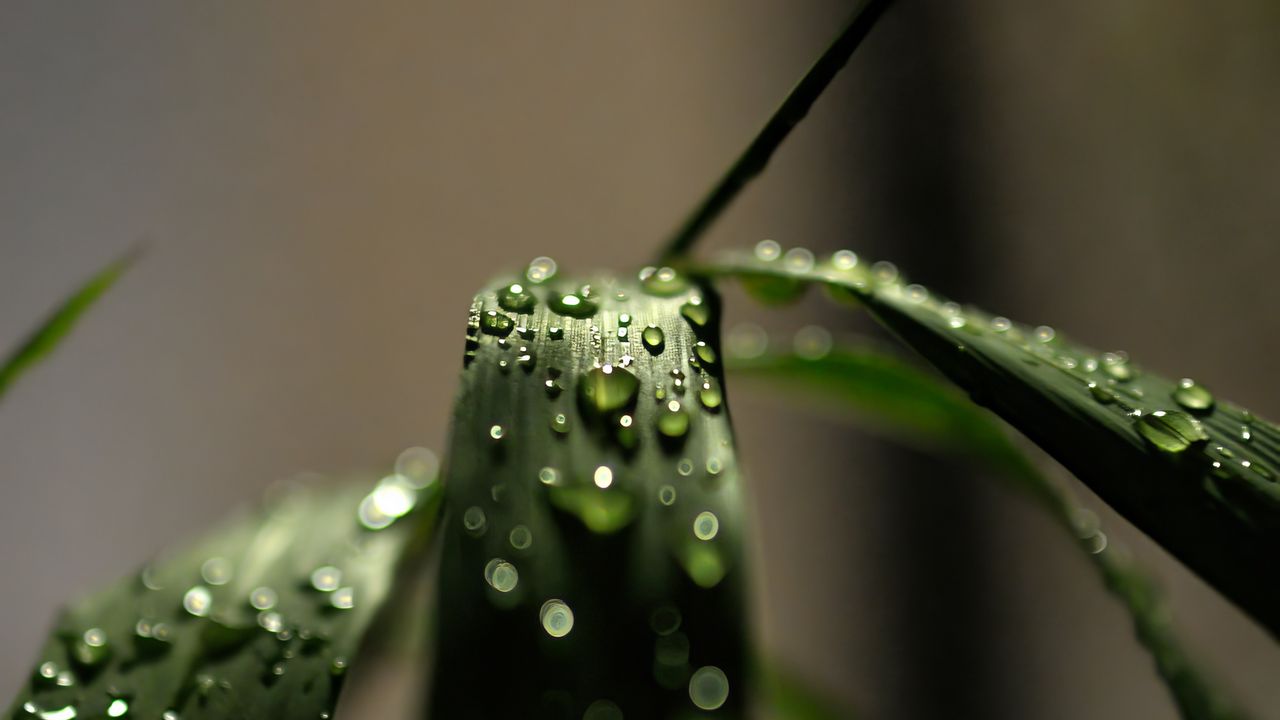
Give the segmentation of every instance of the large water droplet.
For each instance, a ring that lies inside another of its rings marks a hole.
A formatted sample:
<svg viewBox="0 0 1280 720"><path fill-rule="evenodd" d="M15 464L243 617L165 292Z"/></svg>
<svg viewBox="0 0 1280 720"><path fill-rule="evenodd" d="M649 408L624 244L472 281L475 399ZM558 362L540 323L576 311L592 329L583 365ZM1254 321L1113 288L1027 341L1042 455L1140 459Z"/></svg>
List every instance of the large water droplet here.
<svg viewBox="0 0 1280 720"><path fill-rule="evenodd" d="M184 595L183 602L183 606L186 611L192 615L199 617L207 616L211 610L212 604L212 596L208 588L198 585L189 589Z"/></svg>
<svg viewBox="0 0 1280 720"><path fill-rule="evenodd" d="M633 403L638 392L639 382L635 375L628 370L607 365L588 371L578 382L578 393L580 400L589 408L601 414L622 410Z"/></svg>
<svg viewBox="0 0 1280 720"><path fill-rule="evenodd" d="M310 577L311 584L314 589L321 592L331 592L337 590L341 583L342 575L341 570L333 566L322 566L313 571Z"/></svg>
<svg viewBox="0 0 1280 720"><path fill-rule="evenodd" d="M759 260L765 262L770 262L778 258L781 253L781 246L775 241L768 238L757 243L754 249L754 256Z"/></svg>
<svg viewBox="0 0 1280 720"><path fill-rule="evenodd" d="M723 402L723 395L718 382L711 378L707 378L703 383L701 388L698 393L699 400L706 409L713 411L718 411Z"/></svg>
<svg viewBox="0 0 1280 720"><path fill-rule="evenodd" d="M699 540L708 541L716 537L719 530L719 521L716 515L709 511L705 511L698 514L693 523L693 530L695 535Z"/></svg>
<svg viewBox="0 0 1280 720"><path fill-rule="evenodd" d="M729 685L727 677L723 671L714 666L703 666L693 673L689 682L689 694L692 701L698 708L705 710L715 710L719 708L727 701L729 693Z"/></svg>
<svg viewBox="0 0 1280 720"><path fill-rule="evenodd" d="M679 401L672 400L663 408L659 409L656 423L658 431L663 435L669 438L681 438L687 434L690 424L689 414L682 408Z"/></svg>
<svg viewBox="0 0 1280 720"><path fill-rule="evenodd" d="M573 629L574 619L572 610L562 601L558 599L552 599L547 601L541 606L539 616L542 627L551 637L558 638L566 636Z"/></svg>
<svg viewBox="0 0 1280 720"><path fill-rule="evenodd" d="M652 267L646 267L640 271L638 278L642 287L648 294L660 297L669 297L685 291L688 287L688 283L673 269L669 267L656 268Z"/></svg>
<svg viewBox="0 0 1280 720"><path fill-rule="evenodd" d="M699 341L695 343L693 348L694 354L700 362L709 365L714 364L717 360L717 355L714 349L704 341Z"/></svg>
<svg viewBox="0 0 1280 720"><path fill-rule="evenodd" d="M555 275L557 268L556 262L551 257L540 256L531 261L526 271L526 277L530 282L535 284L543 282Z"/></svg>
<svg viewBox="0 0 1280 720"><path fill-rule="evenodd" d="M1178 386L1172 393L1173 399L1182 407L1193 412L1200 413L1208 412L1213 408L1215 400L1210 391L1190 378L1184 378L1178 382Z"/></svg>
<svg viewBox="0 0 1280 720"><path fill-rule="evenodd" d="M1141 436L1154 446L1163 451L1173 453L1181 452L1195 444L1207 441L1209 437L1197 420L1184 413L1175 411L1169 412L1157 411L1139 417L1135 422L1135 428Z"/></svg>
<svg viewBox="0 0 1280 720"><path fill-rule="evenodd" d="M710 308L704 303L700 297L694 297L680 307L680 312L683 318L697 329L706 326L710 319Z"/></svg>
<svg viewBox="0 0 1280 720"><path fill-rule="evenodd" d="M487 520L484 512L479 506L471 506L464 513L462 519L464 530L469 534L477 537L484 534L487 524Z"/></svg>
<svg viewBox="0 0 1280 720"><path fill-rule="evenodd" d="M655 325L650 325L643 330L642 335L642 341L645 348L652 354L656 355L662 352L665 342L665 336L661 328Z"/></svg>
<svg viewBox="0 0 1280 720"><path fill-rule="evenodd" d="M548 302L549 307L558 314L579 319L584 319L594 316L598 309L597 303L579 294L557 294L552 295Z"/></svg>

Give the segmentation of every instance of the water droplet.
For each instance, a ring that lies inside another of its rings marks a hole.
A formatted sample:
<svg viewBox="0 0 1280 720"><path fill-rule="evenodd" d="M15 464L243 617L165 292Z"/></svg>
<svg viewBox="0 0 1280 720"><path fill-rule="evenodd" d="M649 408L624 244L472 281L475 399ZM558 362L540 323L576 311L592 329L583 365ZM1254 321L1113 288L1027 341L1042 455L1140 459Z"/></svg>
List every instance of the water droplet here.
<svg viewBox="0 0 1280 720"><path fill-rule="evenodd" d="M783 259L783 263L787 270L796 273L806 273L812 270L814 263L814 257L811 251L802 247L796 247L786 252Z"/></svg>
<svg viewBox="0 0 1280 720"><path fill-rule="evenodd" d="M619 341L627 342L628 338L628 327L618 327L617 330L616 335Z"/></svg>
<svg viewBox="0 0 1280 720"><path fill-rule="evenodd" d="M532 545L532 534L529 528L524 525L517 525L510 531L508 539L513 548L520 550L526 550Z"/></svg>
<svg viewBox="0 0 1280 720"><path fill-rule="evenodd" d="M578 319L585 319L594 316L598 309L597 303L588 299L581 294L556 294L552 295L548 302L551 309L558 314Z"/></svg>
<svg viewBox="0 0 1280 720"><path fill-rule="evenodd" d="M560 482L560 473L555 469L551 467L543 467L538 474L538 479L543 485L550 486L557 486Z"/></svg>
<svg viewBox="0 0 1280 720"><path fill-rule="evenodd" d="M696 516L693 525L694 534L699 540L708 541L714 538L717 534L719 530L719 521L716 515L709 511L703 511Z"/></svg>
<svg viewBox="0 0 1280 720"><path fill-rule="evenodd" d="M558 599L552 599L545 602L542 606L539 614L540 622L543 628L551 637L558 638L566 636L573 629L574 619L572 610L562 601Z"/></svg>
<svg viewBox="0 0 1280 720"><path fill-rule="evenodd" d="M555 275L557 268L557 264L552 258L541 256L531 261L526 271L525 276L530 282L535 284L543 282Z"/></svg>
<svg viewBox="0 0 1280 720"><path fill-rule="evenodd" d="M522 314L528 314L536 307L537 301L533 294L527 291L522 285L516 283L503 288L498 294L498 303L504 310Z"/></svg>
<svg viewBox="0 0 1280 720"><path fill-rule="evenodd" d="M278 594L270 587L263 586L255 589L249 594L249 602L252 607L258 610L267 610L273 608L276 604L278 600Z"/></svg>
<svg viewBox="0 0 1280 720"><path fill-rule="evenodd" d="M657 355L662 351L665 343L665 337L661 328L655 325L650 325L643 330L642 335L642 341L645 348L652 354Z"/></svg>
<svg viewBox="0 0 1280 720"><path fill-rule="evenodd" d="M650 615L650 627L658 636L667 636L678 630L682 621L682 617L678 608L669 604L665 604L656 608Z"/></svg>
<svg viewBox="0 0 1280 720"><path fill-rule="evenodd" d="M714 379L708 378L704 382L698 394L701 404L708 410L715 411L719 409L723 402L723 395L718 384Z"/></svg>
<svg viewBox="0 0 1280 720"><path fill-rule="evenodd" d="M764 262L770 262L778 258L781 253L781 247L776 241L769 239L765 239L756 244L754 250L754 254L757 259Z"/></svg>
<svg viewBox="0 0 1280 720"><path fill-rule="evenodd" d="M568 433L570 429L570 424L567 416L563 413L558 413L553 416L550 423L552 430L558 434L563 435Z"/></svg>
<svg viewBox="0 0 1280 720"><path fill-rule="evenodd" d="M704 327L710 321L710 310L708 306L702 302L701 298L694 297L680 307L680 314L693 326L697 329Z"/></svg>
<svg viewBox="0 0 1280 720"><path fill-rule="evenodd" d="M1044 343L1050 343L1056 336L1056 332L1052 327L1045 325L1040 325L1033 332L1033 336L1037 342Z"/></svg>
<svg viewBox="0 0 1280 720"><path fill-rule="evenodd" d="M699 341L694 344L693 351L699 362L709 365L714 364L717 360L717 355L713 348L703 341Z"/></svg>
<svg viewBox="0 0 1280 720"><path fill-rule="evenodd" d="M1126 382L1132 379L1135 374L1133 370L1128 363L1127 357L1120 353L1104 353L1102 357L1102 369L1104 373L1113 379L1120 382Z"/></svg>
<svg viewBox="0 0 1280 720"><path fill-rule="evenodd" d="M620 326L625 327L630 325L632 319L630 314L624 312L619 314L618 318L618 322Z"/></svg>
<svg viewBox="0 0 1280 720"><path fill-rule="evenodd" d="M688 283L673 269L669 267L656 268L652 267L646 267L640 271L638 278L643 289L650 295L661 297L669 297L681 293L688 289Z"/></svg>
<svg viewBox="0 0 1280 720"><path fill-rule="evenodd" d="M508 315L491 310L484 313L481 318L480 325L482 331L487 334L499 337L504 337L511 333L514 326L514 322Z"/></svg>
<svg viewBox="0 0 1280 720"><path fill-rule="evenodd" d="M670 506L674 504L677 498L677 490L671 485L662 485L658 491L658 498L661 504L666 506Z"/></svg>
<svg viewBox="0 0 1280 720"><path fill-rule="evenodd" d="M270 633L278 633L284 628L283 616L277 612L268 611L259 613L258 618L258 625Z"/></svg>
<svg viewBox="0 0 1280 720"><path fill-rule="evenodd" d="M354 607L354 589L350 586L339 588L330 595L330 603L333 608L341 610L346 610Z"/></svg>
<svg viewBox="0 0 1280 720"><path fill-rule="evenodd" d="M909 284L904 290L905 295L907 300L914 303L922 303L930 297L928 291L923 285L917 284Z"/></svg>
<svg viewBox="0 0 1280 720"><path fill-rule="evenodd" d="M1240 439L1244 442L1249 442L1252 438L1252 431L1250 425L1242 425L1240 428Z"/></svg>
<svg viewBox="0 0 1280 720"><path fill-rule="evenodd" d="M341 585L342 574L341 570L333 566L322 566L313 571L310 577L311 584L314 589L323 592L331 592L337 589Z"/></svg>
<svg viewBox="0 0 1280 720"><path fill-rule="evenodd" d="M830 352L833 342L830 332L819 326L810 325L802 328L796 332L793 342L793 347L796 354L805 359L816 360L826 356Z"/></svg>
<svg viewBox="0 0 1280 720"><path fill-rule="evenodd" d="M609 365L605 365L598 368L594 368L583 375L578 384L578 396L582 402L597 413L604 414L624 409L633 403L638 392L639 381L631 371Z"/></svg>
<svg viewBox="0 0 1280 720"><path fill-rule="evenodd" d="M613 472L607 465L602 465L597 467L593 475L593 481L596 486L602 489L610 487L613 481Z"/></svg>
<svg viewBox="0 0 1280 720"><path fill-rule="evenodd" d="M395 472L403 477L416 489L426 488L436 480L439 468L439 460L435 453L426 447L411 447L403 451L398 457L395 464Z"/></svg>
<svg viewBox="0 0 1280 720"><path fill-rule="evenodd" d="M204 617L208 615L211 609L212 603L212 597L210 591L205 587L200 584L189 589L184 595L183 602L183 606L186 611L192 615L199 617Z"/></svg>
<svg viewBox="0 0 1280 720"><path fill-rule="evenodd" d="M729 693L729 685L727 677L722 670L714 666L704 666L695 671L689 679L689 694L694 705L703 710L715 710L719 708L727 701Z"/></svg>
<svg viewBox="0 0 1280 720"><path fill-rule="evenodd" d="M692 474L694 468L694 464L690 458L682 458L677 465L677 472L682 476L688 476Z"/></svg>
<svg viewBox="0 0 1280 720"><path fill-rule="evenodd" d="M1100 403L1105 404L1110 404L1116 402L1116 396L1111 391L1095 382L1089 382L1087 386L1094 399Z"/></svg>
<svg viewBox="0 0 1280 720"><path fill-rule="evenodd" d="M484 578L489 585L499 592L508 593L515 589L518 583L518 572L514 565L500 558L494 558L488 562L484 570Z"/></svg>
<svg viewBox="0 0 1280 720"><path fill-rule="evenodd" d="M588 707L583 716L583 720L624 720L624 716L618 705L612 701L601 699L594 702Z"/></svg>
<svg viewBox="0 0 1280 720"><path fill-rule="evenodd" d="M1004 333L1008 331L1012 328L1012 323L1008 318L997 316L990 321L991 329L998 333Z"/></svg>
<svg viewBox="0 0 1280 720"><path fill-rule="evenodd" d="M739 323L732 328L727 335L726 346L730 355L737 358L748 359L757 358L764 354L768 346L768 337L766 332L759 326L752 323Z"/></svg>
<svg viewBox="0 0 1280 720"><path fill-rule="evenodd" d="M1190 378L1184 378L1179 381L1178 386L1172 393L1173 398L1181 407L1196 413L1203 413L1212 409L1215 401L1210 391Z"/></svg>
<svg viewBox="0 0 1280 720"><path fill-rule="evenodd" d="M116 698L111 701L106 710L106 715L113 718L122 717L128 714L129 710L129 704L127 700L123 698Z"/></svg>
<svg viewBox="0 0 1280 720"><path fill-rule="evenodd" d="M1139 417L1135 422L1136 431L1152 445L1165 452L1176 453L1185 450L1195 444L1209 440L1208 436L1198 421L1185 413L1175 411L1171 412L1158 411Z"/></svg>
<svg viewBox="0 0 1280 720"><path fill-rule="evenodd" d="M505 429L500 425L496 424L491 426L488 433L490 438L496 441L501 440L505 434Z"/></svg>
<svg viewBox="0 0 1280 720"><path fill-rule="evenodd" d="M858 262L858 256L853 252L845 248L834 253L831 258L831 264L834 269L842 271L850 270L857 266Z"/></svg>
<svg viewBox="0 0 1280 720"><path fill-rule="evenodd" d="M657 421L657 429L663 435L669 438L679 438L685 436L689 429L690 423L689 414L683 409L678 401L672 400L664 408L659 410Z"/></svg>
<svg viewBox="0 0 1280 720"><path fill-rule="evenodd" d="M872 265L872 272L876 280L881 283L886 284L897 282L899 275L899 271L897 267L894 263L887 261L878 261Z"/></svg>
<svg viewBox="0 0 1280 720"><path fill-rule="evenodd" d="M472 506L464 512L462 521L464 529L470 534L477 537L481 535L485 532L487 521L484 511L479 506Z"/></svg>
<svg viewBox="0 0 1280 720"><path fill-rule="evenodd" d="M230 561L222 557L215 557L207 560L201 567L201 573L202 577L207 584L217 586L223 585L231 579L232 573L232 567Z"/></svg>

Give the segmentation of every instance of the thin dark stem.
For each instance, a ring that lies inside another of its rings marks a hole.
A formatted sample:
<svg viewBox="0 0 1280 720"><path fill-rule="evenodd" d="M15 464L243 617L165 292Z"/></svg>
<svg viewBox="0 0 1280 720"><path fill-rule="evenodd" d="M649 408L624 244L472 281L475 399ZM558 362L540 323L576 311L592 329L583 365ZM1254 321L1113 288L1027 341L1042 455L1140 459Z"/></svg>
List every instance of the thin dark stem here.
<svg viewBox="0 0 1280 720"><path fill-rule="evenodd" d="M834 41L803 77L748 146L720 180L696 207L667 243L661 257L666 262L685 255L703 233L747 184L762 172L772 155L792 130L807 114L812 105L846 63L892 0L867 0L850 19Z"/></svg>

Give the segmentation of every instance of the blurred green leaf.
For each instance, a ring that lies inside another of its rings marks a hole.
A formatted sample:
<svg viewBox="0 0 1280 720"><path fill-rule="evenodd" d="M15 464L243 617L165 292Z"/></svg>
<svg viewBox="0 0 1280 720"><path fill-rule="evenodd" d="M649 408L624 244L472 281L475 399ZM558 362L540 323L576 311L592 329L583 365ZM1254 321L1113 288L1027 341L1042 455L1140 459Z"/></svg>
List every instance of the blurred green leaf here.
<svg viewBox="0 0 1280 720"><path fill-rule="evenodd" d="M759 689L764 717L780 720L852 720L858 714L783 664L772 660L759 660L753 676Z"/></svg>
<svg viewBox="0 0 1280 720"><path fill-rule="evenodd" d="M1176 636L1156 585L1132 560L1127 552L1110 544L1094 513L1078 506L1068 491L1049 480L1007 437L997 417L967 401L952 388L866 343L853 346L837 346L820 357L803 357L792 354L767 354L751 358L729 358L730 372L764 379L783 387L802 389L806 398L834 400L879 423L890 435L911 445L950 449L969 454L1005 473L1044 507L1059 526L1068 531L1098 572L1107 589L1123 603L1132 620L1138 640L1148 649L1183 718L1190 720L1230 720L1244 717L1206 680Z"/></svg>
<svg viewBox="0 0 1280 720"><path fill-rule="evenodd" d="M799 293L808 284L824 285L838 298L859 301L884 325L921 354L980 404L988 407L1051 454L1117 510L1274 633L1280 632L1280 575L1272 572L1280 547L1280 429L1240 407L1213 397L1199 382L1175 381L1144 372L1122 353L1101 353L1071 342L1049 327L1030 327L947 301L922 286L908 284L890 263L867 266L846 250L818 263L806 249L782 253L776 246L762 246L759 253L735 253L702 270L708 274L741 277L749 283L793 281Z"/></svg>
<svg viewBox="0 0 1280 720"><path fill-rule="evenodd" d="M548 266L536 260L524 278L507 278L477 295L470 309L460 396L456 400L446 475L450 516L444 532L439 629L433 708L435 717L591 717L680 718L701 716L697 705L720 708L717 716L741 717L747 693L742 491L720 371L717 298L670 272L647 271L640 282L597 277L586 284L549 276Z"/></svg>
<svg viewBox="0 0 1280 720"><path fill-rule="evenodd" d="M4 396L8 389L19 376L50 353L72 329L84 313L107 291L135 260L139 252L135 250L114 261L91 278L69 297L6 358L0 366L0 399Z"/></svg>
<svg viewBox="0 0 1280 720"><path fill-rule="evenodd" d="M366 486L323 488L296 486L281 489L262 509L244 515L192 546L148 565L145 569L73 604L63 612L8 717L52 719L121 717L172 720L218 719L307 720L329 717L365 633L391 591L401 563L418 558L433 530L440 494L432 476L424 482L392 474L369 492Z"/></svg>

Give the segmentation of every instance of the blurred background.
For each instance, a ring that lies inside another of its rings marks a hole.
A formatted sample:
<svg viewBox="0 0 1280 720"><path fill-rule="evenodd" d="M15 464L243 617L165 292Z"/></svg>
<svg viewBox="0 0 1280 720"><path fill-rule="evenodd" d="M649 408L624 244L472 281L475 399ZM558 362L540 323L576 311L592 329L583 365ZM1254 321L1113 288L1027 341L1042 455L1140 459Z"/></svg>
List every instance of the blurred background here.
<svg viewBox="0 0 1280 720"><path fill-rule="evenodd" d="M742 147L851 11L849 2L480 2L73 3L0 1L0 347L8 347L88 274L140 240L150 251L50 361L20 382L0 407L1 693L6 701L26 676L55 608L67 598L132 570L146 557L203 529L286 474L387 468L404 446L444 445L469 294L495 273L549 254L568 272L638 266ZM894 6L797 132L708 238L709 247L747 247L761 239L892 260L938 291L1133 357L1164 374L1193 377L1265 416L1280 417L1280 381L1270 367L1280 348L1274 274L1280 254L1280 6L1271 1L909 0ZM872 718L1167 718L1176 714L1123 614L1061 531L979 470L903 451L746 382L731 393L758 523L756 605L764 645L785 663ZM1280 650L1258 627L1122 522L1104 513L1109 534L1148 561L1170 592L1175 618L1197 653L1258 718L1280 718ZM784 312L757 310L731 289L731 321L748 319L782 332L812 322L873 332L862 320L812 297Z"/></svg>

